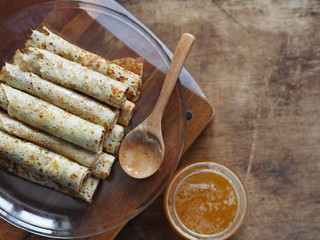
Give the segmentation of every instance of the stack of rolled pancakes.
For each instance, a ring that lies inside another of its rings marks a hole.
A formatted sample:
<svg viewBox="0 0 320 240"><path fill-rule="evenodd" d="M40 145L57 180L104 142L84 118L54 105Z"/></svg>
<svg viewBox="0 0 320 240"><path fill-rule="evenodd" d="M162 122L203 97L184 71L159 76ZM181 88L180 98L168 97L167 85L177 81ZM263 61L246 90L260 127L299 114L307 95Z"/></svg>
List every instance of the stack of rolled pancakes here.
<svg viewBox="0 0 320 240"><path fill-rule="evenodd" d="M2 67L0 75L0 106L3 110L0 114L0 168L31 181L59 191L91 202L100 180L105 178L109 175L122 139L124 135L124 127L128 125L135 109L135 102L139 96L142 80L143 59L126 58L113 61L109 61L70 43L43 26L39 31L35 29L27 41L24 49L16 51L12 64L7 63Z"/></svg>

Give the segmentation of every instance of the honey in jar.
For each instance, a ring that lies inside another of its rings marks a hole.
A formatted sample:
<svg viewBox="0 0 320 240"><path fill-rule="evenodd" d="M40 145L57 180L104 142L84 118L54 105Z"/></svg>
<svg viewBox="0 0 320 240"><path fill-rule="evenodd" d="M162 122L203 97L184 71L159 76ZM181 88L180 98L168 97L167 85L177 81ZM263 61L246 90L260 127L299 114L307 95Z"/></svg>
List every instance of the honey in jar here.
<svg viewBox="0 0 320 240"><path fill-rule="evenodd" d="M171 224L177 232L187 239L224 239L231 236L239 227L244 218L247 203L245 190L239 178L231 170L224 166L213 162L200 162L189 165L178 172L168 186L165 195L165 207L167 216Z"/></svg>

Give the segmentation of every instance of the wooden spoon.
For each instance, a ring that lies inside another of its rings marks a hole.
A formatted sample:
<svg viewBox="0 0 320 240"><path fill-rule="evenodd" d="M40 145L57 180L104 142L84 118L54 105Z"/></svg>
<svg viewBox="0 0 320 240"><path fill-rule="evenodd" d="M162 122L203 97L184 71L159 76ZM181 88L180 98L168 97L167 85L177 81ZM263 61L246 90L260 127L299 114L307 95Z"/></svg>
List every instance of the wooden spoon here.
<svg viewBox="0 0 320 240"><path fill-rule="evenodd" d="M163 160L165 151L161 127L161 122L163 113L170 97L182 68L194 42L195 38L194 36L188 33L184 33L179 41L168 72L165 79L157 102L151 114L139 125L128 134L123 140L119 152L119 158L122 169L129 175L134 178L141 179L149 177L157 171L161 165Z"/></svg>

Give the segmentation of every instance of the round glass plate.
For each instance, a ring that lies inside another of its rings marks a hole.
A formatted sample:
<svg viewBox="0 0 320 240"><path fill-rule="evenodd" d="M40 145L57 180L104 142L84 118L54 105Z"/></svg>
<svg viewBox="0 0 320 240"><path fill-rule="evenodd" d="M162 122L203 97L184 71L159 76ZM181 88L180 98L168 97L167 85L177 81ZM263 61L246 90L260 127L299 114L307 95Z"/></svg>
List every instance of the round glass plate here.
<svg viewBox="0 0 320 240"><path fill-rule="evenodd" d="M162 191L175 171L179 161L183 147L185 132L185 115L184 102L182 96L181 87L177 85L172 95L163 117L162 128L166 151L163 164L156 174L144 180L136 180L126 175L117 161L114 165L108 179L101 182L91 204L27 181L0 170L0 217L16 226L33 233L45 236L60 238L70 238L90 236L105 232L125 223L146 208ZM31 33L31 29L38 28L40 24L44 24L54 32L72 42L109 60L125 57L145 57L144 67L143 84L140 98L136 103L137 108L130 125L125 129L128 131L133 128L149 115L157 99L167 70L170 62L168 57L158 43L141 27L124 15L106 7L82 2L66 1L67 2L56 1L32 6L17 13L0 23L0 36L5 36L0 38L0 65L2 66L6 61L10 62L15 50L23 47L24 42Z"/></svg>

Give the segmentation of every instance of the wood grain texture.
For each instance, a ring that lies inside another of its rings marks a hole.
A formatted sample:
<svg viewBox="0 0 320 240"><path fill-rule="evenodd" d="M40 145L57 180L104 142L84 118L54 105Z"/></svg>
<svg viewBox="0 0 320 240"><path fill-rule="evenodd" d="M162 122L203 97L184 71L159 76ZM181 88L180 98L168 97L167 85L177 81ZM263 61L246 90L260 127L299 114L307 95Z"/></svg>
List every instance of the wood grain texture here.
<svg viewBox="0 0 320 240"><path fill-rule="evenodd" d="M261 240L274 239L320 239L320 192L319 188L320 126L320 86L319 81L320 67L320 35L319 31L320 13L320 1L287 0L283 1L251 0L244 1L194 0L171 1L167 0L141 1L129 1L119 1L124 6L142 21L172 49L178 36L183 32L190 32L196 36L197 40L186 65L191 74L195 77L210 101L214 104L216 114L214 120L205 130L182 158L181 166L192 161L202 159L213 159L229 165L237 172L244 181L248 192L249 202L249 211L243 227L230 239L257 239ZM151 207L125 226L116 239L181 239L170 227L165 218L164 213L157 210L162 207L162 198L159 198Z"/></svg>
<svg viewBox="0 0 320 240"><path fill-rule="evenodd" d="M319 30L320 16L320 8L319 1L287 0L282 1L252 0L243 1L225 0L176 0L123 0L118 1L143 22L173 50L181 33L187 31L198 37L186 66L215 107L216 114L213 122L208 126L182 158L181 165L200 159L211 159L227 164L235 170L244 181L248 192L249 202L249 211L243 227L231 239L247 240L254 239L265 240L270 239L307 240L320 239L320 193L319 189L320 125L320 85L318 80L320 73L320 34ZM183 239L172 230L165 216L162 205L164 196L160 196L152 205L123 228L116 240L166 239L177 240ZM6 240L17 236L9 226Z"/></svg>

